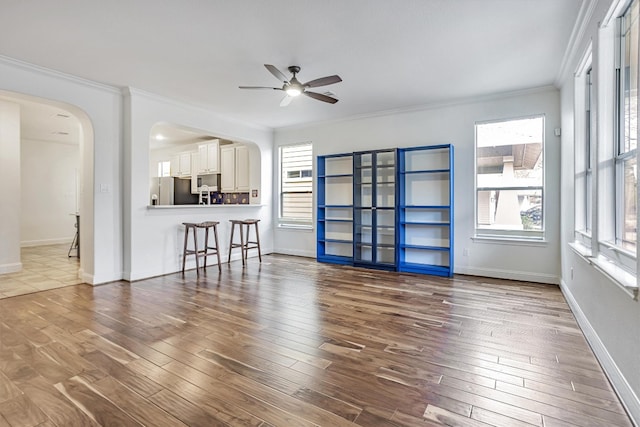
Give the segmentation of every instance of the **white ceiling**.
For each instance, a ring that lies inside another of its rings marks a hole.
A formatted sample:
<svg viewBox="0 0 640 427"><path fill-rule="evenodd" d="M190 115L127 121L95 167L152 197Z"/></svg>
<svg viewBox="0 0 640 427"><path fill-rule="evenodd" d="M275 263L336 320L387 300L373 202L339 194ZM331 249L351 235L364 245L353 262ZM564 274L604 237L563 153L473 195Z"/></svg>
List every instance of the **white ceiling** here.
<svg viewBox="0 0 640 427"><path fill-rule="evenodd" d="M557 78L583 0L191 0L160 3L156 0L104 1L94 0L0 0L0 54L77 76L119 87L127 86L206 107L226 117L274 128L414 107L458 99L549 85ZM300 96L287 107L279 107L283 92L240 90L238 85L281 86L263 66L267 62L285 72L288 65L301 65L301 82L333 74L341 75L343 82L316 90L333 92L340 100L335 106Z"/></svg>

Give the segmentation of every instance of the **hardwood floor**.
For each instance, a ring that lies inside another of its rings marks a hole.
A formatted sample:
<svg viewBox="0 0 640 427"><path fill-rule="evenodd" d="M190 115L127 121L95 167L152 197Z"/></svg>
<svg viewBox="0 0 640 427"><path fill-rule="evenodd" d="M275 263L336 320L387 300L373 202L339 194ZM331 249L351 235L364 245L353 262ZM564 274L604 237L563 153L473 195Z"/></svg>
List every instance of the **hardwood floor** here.
<svg viewBox="0 0 640 427"><path fill-rule="evenodd" d="M194 271L130 283L114 283L96 287L78 285L0 300L0 426L317 426L605 426L632 426L589 348L558 288L553 286L461 276L450 279L356 269L316 263L311 259L271 255L261 264L252 258L244 269L239 261L224 266L221 275L214 266L198 278Z"/></svg>

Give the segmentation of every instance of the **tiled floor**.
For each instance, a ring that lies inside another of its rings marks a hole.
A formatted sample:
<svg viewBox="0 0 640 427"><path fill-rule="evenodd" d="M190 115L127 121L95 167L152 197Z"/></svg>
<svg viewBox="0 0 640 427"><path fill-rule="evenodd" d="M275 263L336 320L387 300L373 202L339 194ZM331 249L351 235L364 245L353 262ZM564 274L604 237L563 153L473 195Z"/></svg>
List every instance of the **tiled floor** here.
<svg viewBox="0 0 640 427"><path fill-rule="evenodd" d="M69 244L32 247L26 247L21 249L21 259L23 266L23 270L19 272L0 275L0 299L20 295L82 283L78 276L79 260L76 256L68 257ZM76 255L74 250L71 255Z"/></svg>

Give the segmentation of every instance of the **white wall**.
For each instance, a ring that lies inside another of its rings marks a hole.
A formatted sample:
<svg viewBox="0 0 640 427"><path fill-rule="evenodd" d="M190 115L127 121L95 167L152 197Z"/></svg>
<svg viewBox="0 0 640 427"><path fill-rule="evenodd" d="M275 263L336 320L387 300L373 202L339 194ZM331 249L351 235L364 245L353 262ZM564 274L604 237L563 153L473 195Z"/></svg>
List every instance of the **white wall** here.
<svg viewBox="0 0 640 427"><path fill-rule="evenodd" d="M562 153L561 175L563 196L561 203L562 220L561 231L562 280L561 287L585 335L604 369L635 422L640 426L640 302L636 301L569 247L574 235L574 83L573 74L577 69L589 42L593 43L593 60L594 77L599 97L595 105L599 105L606 99L612 106L612 95L601 92L598 82L598 68L612 66L608 62L598 65L602 55L599 46L603 45L610 48L610 41L602 39L599 29L611 4L612 0L601 0L593 2L592 14L585 20L584 31L571 51L571 57L561 81ZM611 114L610 110L603 109L596 114ZM600 138L605 136L601 127L598 134Z"/></svg>
<svg viewBox="0 0 640 427"><path fill-rule="evenodd" d="M79 146L71 144L63 144L57 142L21 139L21 211L20 222L21 246L32 246L61 243L70 243L75 233L76 191L76 176L78 172L80 159Z"/></svg>
<svg viewBox="0 0 640 427"><path fill-rule="evenodd" d="M454 271L459 273L526 280L547 283L558 283L560 270L559 236L560 170L560 139L554 135L554 129L560 127L559 92L553 88L542 88L537 90L515 93L462 103L423 109L279 130L275 134L275 145L312 141L314 149L314 156L328 154L374 149L417 146L450 143L454 145L455 157L454 187L455 195L454 232L455 236ZM546 243L515 244L503 241L474 240L474 126L476 122L527 116L544 113L546 130L545 161L545 215ZM315 232L276 228L274 237L275 251L281 253L315 256ZM274 167L274 179L277 179L277 167ZM462 256L465 248L469 256Z"/></svg>
<svg viewBox="0 0 640 427"><path fill-rule="evenodd" d="M210 111L187 105L130 88L125 100L126 115L129 119L125 125L125 149L124 156L125 178L125 263L124 276L128 281L180 271L181 265L184 230L181 224L185 222L219 221L220 243L224 263L226 259L231 219L257 218L261 220L260 225L262 253L271 253L273 246L272 195L272 163L273 139L271 130L231 121L219 117ZM252 200L253 205L247 205L192 207L178 206L167 208L149 208L149 141L151 128L158 122L162 122L193 129L228 140L241 142L251 147L251 187L260 191L258 198ZM187 268L193 268L195 264L191 256ZM239 259L240 253L236 252L231 259ZM249 256L254 256L256 251L251 251Z"/></svg>
<svg viewBox="0 0 640 427"><path fill-rule="evenodd" d="M0 274L18 271L22 268L20 257L20 212L19 208L21 188L20 177L20 108L18 104L0 100L0 209Z"/></svg>
<svg viewBox="0 0 640 427"><path fill-rule="evenodd" d="M80 120L82 126L80 151L81 201L81 277L87 283L104 283L122 278L122 173L121 169L122 99L120 90L38 67L5 57L0 57L0 91L4 96L25 97L32 101L50 103L70 112ZM20 215L20 201L10 208L10 215ZM16 245L1 239L0 246L4 249ZM19 157L11 160L19 162Z"/></svg>

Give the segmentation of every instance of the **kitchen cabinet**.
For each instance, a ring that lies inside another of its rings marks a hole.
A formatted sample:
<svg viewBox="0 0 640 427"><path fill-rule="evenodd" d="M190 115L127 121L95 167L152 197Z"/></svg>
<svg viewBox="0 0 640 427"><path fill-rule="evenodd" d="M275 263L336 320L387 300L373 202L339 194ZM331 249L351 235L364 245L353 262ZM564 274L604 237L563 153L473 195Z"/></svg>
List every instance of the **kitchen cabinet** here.
<svg viewBox="0 0 640 427"><path fill-rule="evenodd" d="M187 177L191 175L192 152L183 152L175 155L171 158L170 170L171 176L178 177Z"/></svg>
<svg viewBox="0 0 640 427"><path fill-rule="evenodd" d="M250 188L250 167L249 150L247 146L239 145L234 145L230 146L224 146L220 148L220 158L221 192L248 192Z"/></svg>
<svg viewBox="0 0 640 427"><path fill-rule="evenodd" d="M198 175L214 174L219 173L219 140L214 140L214 141L199 145L198 148L198 169L197 171Z"/></svg>

